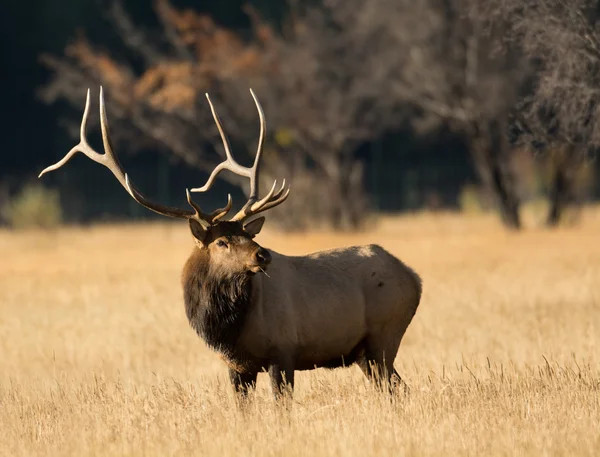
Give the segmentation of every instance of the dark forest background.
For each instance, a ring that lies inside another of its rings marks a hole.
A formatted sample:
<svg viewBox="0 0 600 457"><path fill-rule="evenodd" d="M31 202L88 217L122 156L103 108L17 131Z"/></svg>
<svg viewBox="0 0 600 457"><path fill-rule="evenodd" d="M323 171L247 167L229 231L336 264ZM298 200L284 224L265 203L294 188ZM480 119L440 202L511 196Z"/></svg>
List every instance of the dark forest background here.
<svg viewBox="0 0 600 457"><path fill-rule="evenodd" d="M512 208L537 199L546 199L551 214L553 205L578 205L600 197L598 162L594 160L596 135L586 126L596 120L596 94L586 98L576 110L586 106L588 116L581 122L588 130L562 135L566 121L554 123L549 120L567 115L554 109L569 92L542 99L541 74L557 62L539 62L544 49L520 30L507 26L505 35L514 43L502 52L502 70L498 70L498 58L486 68L481 67L480 77L506 73L506 67L526 77L509 79L516 88L502 98L515 97L515 103L508 108L496 109L484 125L481 120L490 110L474 111L465 118L435 112L435 122L423 115L431 100L449 102L461 90L453 86L438 99L435 91L418 87L419 71L414 79L399 77L402 84L392 87L399 106L387 107L398 119L353 143L349 155L361 165L360 188L364 190L366 203L355 211L396 211L421 209L484 210L497 208L505 224L517 229L521 224ZM156 6L162 2L131 1L115 3L107 0L4 0L4 12L1 16L3 138L0 162L0 205L8 206L25 186L37 184L39 171L60 159L77 141L73 126L78 126L84 104L86 86L92 89L92 111L97 110L98 86L104 84L119 157L139 188L152 198L173 205L185 206L185 188L201 186L209 174L184 154L172 153L168 142L161 144L143 138L144 130L126 125L126 111L140 108L136 105L124 109L114 95L118 91L97 68L83 68L76 77L59 65L67 47L83 39L90 49L102 51L140 77L152 69L116 27L114 5L119 4L132 24L152 40L165 30ZM63 220L76 222L123 218L153 218L153 214L137 206L108 172L81 155L65 168L44 177L43 184L58 190ZM351 17L331 15L331 8L342 8L334 1L324 8L319 2L227 1L172 0L168 5L175 11L193 10L199 17L211 17L217 28L230 31L244 43L252 43L263 25L274 35L285 29L291 6L322 11L342 33ZM246 80L242 76L235 81L236 92L229 90L220 74L204 87L210 92L215 91L219 105L229 107L238 99L248 113L240 117L249 126L233 139L253 150L258 132L249 94L237 91L237 87L250 87L257 78L267 79L269 75L252 73ZM457 30L471 30L469 37L457 38L457 48L467 44L477 28L492 28L516 14L527 19L527 11L509 2L498 2L498 9L491 12L478 4L478 16L446 18L449 24L456 24L451 37L457 37ZM202 198L202 204L211 208L222 203L221 192L228 191L241 202L244 189L233 181L220 180L214 191ZM268 79L258 93L260 99L266 98L265 111L268 124L275 130L295 119L279 112L266 93L270 83ZM572 7L583 13L590 38L597 39L598 2L575 1ZM259 43L285 64L290 57L289 40L275 37L272 44ZM529 2L537 19L542 20L541 7L550 17L561 16L560 2ZM394 55L402 54L403 46L433 46L431 42L415 43L409 29L399 40ZM340 178L340 206L356 201L350 184ZM202 135L196 141L198 158L211 153L218 147ZM360 225L352 213L345 217L326 215L338 228ZM89 128L91 143L101 149L97 118L92 117ZM431 72L439 74L440 81L450 79L448 69L454 62L444 62L445 67L431 66ZM213 129L209 117L194 117L198 131ZM486 92L494 96L489 84L468 100L477 103ZM447 10L447 16L468 10L463 2ZM318 15L296 13L311 26ZM294 53L308 42L293 37ZM491 38L496 32L479 32L480 43ZM410 68L415 63L404 58L397 68ZM160 47L161 56L168 56L174 52L168 46ZM586 67L593 84L597 75L588 62ZM406 11L393 11L399 16L415 9L406 1ZM293 147L281 147L282 154L296 154ZM548 225L556 224L559 218L548 214ZM200 96L198 106L208 114L208 108ZM55 60L54 64L43 63L42 55ZM436 2L425 2L438 15ZM499 143L507 143L499 153L493 149ZM281 131L274 131L267 139L279 138ZM531 21L525 30L531 30L540 25ZM574 161L555 157L585 157ZM194 62L199 66L203 59L200 53ZM82 58L69 58L81 66ZM294 204L295 211L302 211L302 205ZM186 46L199 52L195 43ZM389 53L387 41L380 45ZM285 95L286 86L276 87ZM566 154L564 145L573 146ZM111 113L111 106L122 110ZM308 179L319 180L318 173ZM227 114L222 115L227 128Z"/></svg>

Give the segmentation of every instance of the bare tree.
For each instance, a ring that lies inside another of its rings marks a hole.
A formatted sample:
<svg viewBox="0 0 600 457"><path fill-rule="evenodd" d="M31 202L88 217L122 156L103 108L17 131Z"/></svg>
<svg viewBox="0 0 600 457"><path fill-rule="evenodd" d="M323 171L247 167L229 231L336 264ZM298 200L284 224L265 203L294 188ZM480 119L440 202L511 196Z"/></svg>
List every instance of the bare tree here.
<svg viewBox="0 0 600 457"><path fill-rule="evenodd" d="M44 62L54 70L54 78L42 92L48 103L63 98L79 107L85 87L99 83L105 86L110 97L111 116L116 120L115 139L137 148L152 144L202 170L209 172L221 159L218 133L208 120L210 115L203 93L209 91L225 120L225 127L242 157L254 148L256 121L247 115L252 112L248 88L252 87L263 102L267 118L268 137L263 177L285 176L293 182L294 192L285 215L288 227L301 228L304 223L317 220L338 228L357 227L363 219L368 205L363 186L363 163L355 156L358 146L375 138L398 123L401 100L391 94L393 77L399 67L389 30L378 30L357 12L348 15L348 8L338 11L336 0L304 8L300 2L290 2L290 14L281 33L262 21L254 11L249 10L253 23L251 38L246 40L217 24L209 17L190 11L177 11L165 0L158 0L155 8L163 27L159 34L151 34L134 24L119 1L110 5L110 20L128 47L143 61L143 70L137 71L131 62L119 62L81 37L68 47L64 57L44 56ZM239 178L233 175L223 175L234 185L241 185ZM213 151L202 151L202 144L214 145Z"/></svg>
<svg viewBox="0 0 600 457"><path fill-rule="evenodd" d="M546 224L553 226L559 223L567 204L575 199L576 179L589 154L600 146L600 3L596 0L500 0L505 16L512 25L511 37L535 64L535 78L530 92L517 107L517 120L524 140L543 152L552 169L552 175L549 192L550 206Z"/></svg>
<svg viewBox="0 0 600 457"><path fill-rule="evenodd" d="M392 59L399 66L390 95L414 106L419 112L412 120L419 129L426 131L444 123L462 135L466 140L477 171L483 184L495 198L504 223L511 228L520 228L519 200L509 160L511 148L507 137L510 113L517 100L528 71L525 59L503 40L506 24L484 0L371 0L363 3L362 15L379 20L378 28L390 31L393 52L398 56ZM336 0L336 8L350 10L352 2Z"/></svg>

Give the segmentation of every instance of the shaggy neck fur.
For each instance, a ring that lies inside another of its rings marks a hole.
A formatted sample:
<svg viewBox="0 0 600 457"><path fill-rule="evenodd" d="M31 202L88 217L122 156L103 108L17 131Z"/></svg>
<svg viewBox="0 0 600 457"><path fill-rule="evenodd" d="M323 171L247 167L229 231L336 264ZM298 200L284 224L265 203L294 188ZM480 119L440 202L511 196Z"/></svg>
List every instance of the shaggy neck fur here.
<svg viewBox="0 0 600 457"><path fill-rule="evenodd" d="M209 254L206 250L195 249L185 266L182 279L183 284L186 313L191 326L205 341L210 347L219 352L232 361L243 364L247 360L247 356L236 347L244 327L251 305L252 292L251 273L236 274L228 277L216 275L211 271Z"/></svg>

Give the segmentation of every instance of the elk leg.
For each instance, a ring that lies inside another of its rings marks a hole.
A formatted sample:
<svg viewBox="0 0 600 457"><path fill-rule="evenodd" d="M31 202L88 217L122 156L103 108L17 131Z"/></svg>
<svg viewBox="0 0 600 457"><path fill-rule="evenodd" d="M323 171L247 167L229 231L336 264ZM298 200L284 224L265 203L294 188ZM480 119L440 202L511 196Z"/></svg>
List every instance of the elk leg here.
<svg viewBox="0 0 600 457"><path fill-rule="evenodd" d="M269 370L269 374L273 393L276 399L279 399L286 394L289 394L290 398L293 391L294 385L294 369L292 363L283 363L277 362L270 365Z"/></svg>
<svg viewBox="0 0 600 457"><path fill-rule="evenodd" d="M232 368L229 368L229 377L232 384L237 394L244 399L247 398L249 389L255 387L258 373L253 371L247 372L239 372Z"/></svg>
<svg viewBox="0 0 600 457"><path fill-rule="evenodd" d="M365 357L358 362L361 369L365 375L370 381L374 383L380 388L384 388L386 384L389 384L391 380L391 377L388 373L386 368L384 364L379 361L375 358L371 357Z"/></svg>
<svg viewBox="0 0 600 457"><path fill-rule="evenodd" d="M408 393L409 390L407 385L394 367L393 363L399 348L401 338L391 338L377 339L370 337L365 340L365 349L362 355L357 362L366 377L371 381L376 383L376 386L382 390L388 390L392 395L398 387L402 387L404 393Z"/></svg>
<svg viewBox="0 0 600 457"><path fill-rule="evenodd" d="M408 385L403 379L394 367L393 371L392 380L392 389L399 388L401 388L405 394L409 394L410 393L410 389Z"/></svg>
<svg viewBox="0 0 600 457"><path fill-rule="evenodd" d="M374 348L372 344L367 343L364 354L358 361L359 366L367 378L382 390L388 390L391 394L393 390L392 376L397 377L401 383L402 382L401 378L393 366L393 357L391 361L386 359L384 351Z"/></svg>

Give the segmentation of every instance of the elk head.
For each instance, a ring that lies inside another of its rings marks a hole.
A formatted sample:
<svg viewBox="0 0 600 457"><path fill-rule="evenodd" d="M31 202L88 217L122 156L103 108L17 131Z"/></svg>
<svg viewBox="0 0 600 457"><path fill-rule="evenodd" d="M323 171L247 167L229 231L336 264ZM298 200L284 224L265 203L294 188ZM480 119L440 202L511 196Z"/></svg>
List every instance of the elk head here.
<svg viewBox="0 0 600 457"><path fill-rule="evenodd" d="M192 209L182 209L163 205L149 200L132 183L115 154L111 143L102 87L100 89L100 113L102 137L105 153L101 154L92 149L86 138L86 128L90 104L90 92L88 88L85 108L80 129L80 142L69 151L63 159L43 170L39 176L59 168L68 162L75 153L81 152L94 161L109 169L133 199L146 208L165 216L188 220L190 228L198 249L209 258L209 266L221 274L233 275L245 272L254 273L265 271L271 260L269 252L252 240L260 232L265 220L263 216L250 220L255 215L278 205L287 199L291 189L284 184L276 191L277 181L263 198L259 198L259 181L260 161L266 128L263 110L254 92L250 90L258 111L260 120L260 132L256 156L252 167L245 167L236 162L232 155L228 139L208 94L206 96L223 144L226 159L215 167L204 186L191 189L192 192L204 192L210 189L219 173L225 169L250 179L250 196L243 206L230 220L222 220L232 208L232 200L229 194L227 206L206 214L192 199L190 191L186 189L187 200Z"/></svg>

